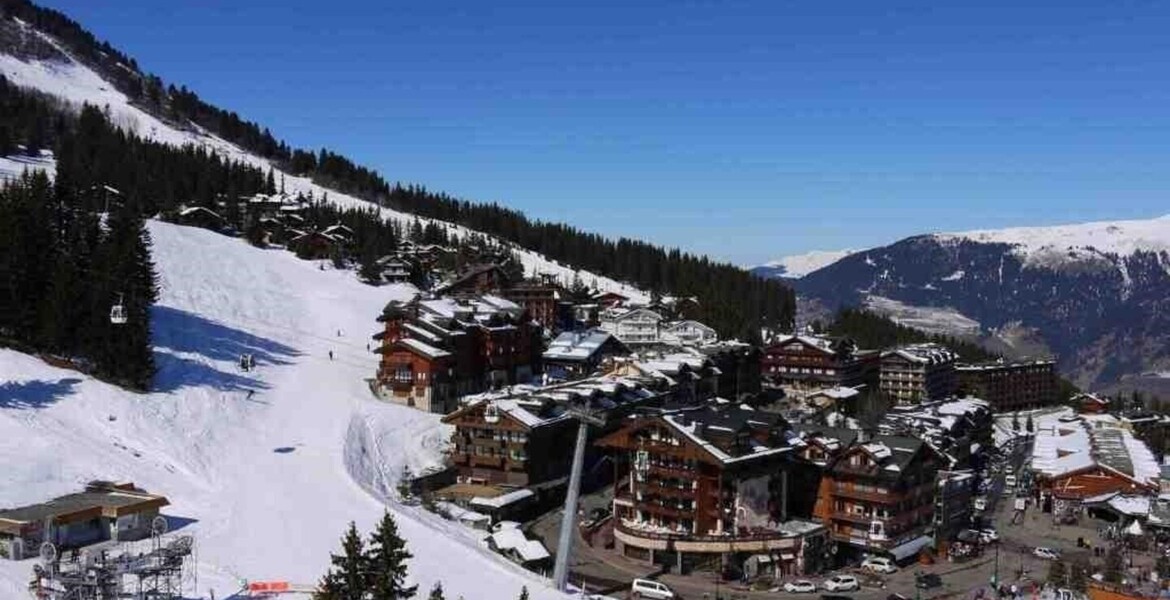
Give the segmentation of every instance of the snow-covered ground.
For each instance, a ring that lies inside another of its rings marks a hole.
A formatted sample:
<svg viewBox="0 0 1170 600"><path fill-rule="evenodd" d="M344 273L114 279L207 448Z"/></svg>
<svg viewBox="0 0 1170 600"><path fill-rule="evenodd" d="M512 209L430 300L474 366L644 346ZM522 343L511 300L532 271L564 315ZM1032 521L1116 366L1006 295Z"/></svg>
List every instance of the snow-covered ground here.
<svg viewBox="0 0 1170 600"><path fill-rule="evenodd" d="M804 254L788 256L768 262L760 266L775 269L775 275L791 278L801 278L808 274L830 265L854 253L855 250L846 249L833 251L812 251Z"/></svg>
<svg viewBox="0 0 1170 600"><path fill-rule="evenodd" d="M130 103L127 97L89 68L73 60L43 60L25 61L0 52L0 72L14 85L37 89L59 97L78 106L88 103L105 108L114 123L145 138L176 146L194 144L214 150L222 156L256 166L264 170L275 167L266 160L249 153L222 139L194 127L184 130L165 123ZM515 252L529 275L546 274L555 276L567 286L578 273L583 282L602 291L614 291L636 300L649 301L649 295L641 290L603 276L584 271L578 271L550 260L539 254L516 247ZM319 186L307 178L284 174L284 189L290 193L312 194L319 199L327 193L329 200L340 206L368 208L373 205L361 199ZM381 213L385 218L406 224L415 220L415 215L382 208ZM460 237L474 232L461 226L435 220L434 222L445 227L451 236ZM51 37L36 32L68 57L68 52ZM5 169L0 162L0 173Z"/></svg>
<svg viewBox="0 0 1170 600"><path fill-rule="evenodd" d="M981 327L979 322L950 307L925 307L909 305L883 296L868 295L865 300L865 308L887 317L902 325L929 332L951 335L978 335Z"/></svg>
<svg viewBox="0 0 1170 600"><path fill-rule="evenodd" d="M159 371L153 394L134 394L9 350L0 353L0 507L32 503L74 491L91 479L127 480L169 497L172 505L163 511L197 539L199 597L222 598L239 589L242 580L288 580L299 585L316 583L349 520L368 532L388 502L414 554L409 575L424 591L440 579L450 598L516 598L523 584L538 598L560 597L534 576L493 555L467 530L414 508L395 505L389 493L404 464L417 471L437 463L449 431L434 415L374 400L364 380L374 372L377 356L365 350L377 316L387 300L409 298L415 290L407 285L374 288L359 283L351 273L331 270L281 251L263 250L207 231L151 221L155 263L161 276L161 298L151 317ZM33 561L0 561L0 598L23 598ZM236 365L240 353L254 354L258 369L243 373Z"/></svg>
<svg viewBox="0 0 1170 600"><path fill-rule="evenodd" d="M56 163L51 152L46 151L40 156L34 157L19 155L0 157L0 182L7 180L19 178L24 172L45 171L51 177L55 176Z"/></svg>
<svg viewBox="0 0 1170 600"><path fill-rule="evenodd" d="M1016 253L1023 257L1028 265L1058 265L1071 261L1090 259L1105 254L1127 256L1139 251L1170 252L1170 214L1161 217L1145 220L1125 220L1042 227L1024 227L935 234L936 238L942 241L964 239L985 243L1001 243L1014 245Z"/></svg>

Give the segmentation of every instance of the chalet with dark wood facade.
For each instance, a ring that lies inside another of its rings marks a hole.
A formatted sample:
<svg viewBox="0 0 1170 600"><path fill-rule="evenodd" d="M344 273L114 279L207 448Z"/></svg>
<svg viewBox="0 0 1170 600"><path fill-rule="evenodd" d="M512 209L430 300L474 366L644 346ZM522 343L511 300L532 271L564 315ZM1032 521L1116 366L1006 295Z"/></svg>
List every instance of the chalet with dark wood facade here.
<svg viewBox="0 0 1170 600"><path fill-rule="evenodd" d="M914 404L925 401L943 399L954 395L959 387L955 366L959 355L942 345L933 342L899 347L882 353L880 371L880 392L895 403L901 405Z"/></svg>
<svg viewBox="0 0 1170 600"><path fill-rule="evenodd" d="M503 485L525 487L547 487L561 485L569 474L577 423L566 411L566 405L594 408L597 414L614 425L636 408L661 405L669 396L669 387L665 379L613 377L597 377L573 382L541 387L522 385L470 398L463 407L444 417L443 422L455 426L451 459L462 483ZM593 435L605 433L606 428L602 428Z"/></svg>
<svg viewBox="0 0 1170 600"><path fill-rule="evenodd" d="M597 441L597 445L610 451L615 467L614 501L614 539L619 552L632 559L675 566L680 572L713 568L731 561L742 562L751 556L766 555L780 565L780 575L820 571L826 556L826 530L815 522L793 519L786 504L789 497L788 465L794 448L787 440L785 424L778 415L725 405L713 405L633 418L616 431Z"/></svg>
<svg viewBox="0 0 1170 600"><path fill-rule="evenodd" d="M873 389L878 383L879 364L880 354L875 351L857 350L852 340L809 335L776 337L764 348L760 362L760 371L764 383L772 387L780 388L793 395L802 395L828 388L844 387Z"/></svg>
<svg viewBox="0 0 1170 600"><path fill-rule="evenodd" d="M376 351L383 356L371 388L380 396L391 401L443 414L456 409L456 398L496 387L529 381L540 369L540 329L519 306L499 297L483 296L473 300L439 299L389 303L378 320L384 324L384 329L372 337L382 343Z"/></svg>
<svg viewBox="0 0 1170 600"><path fill-rule="evenodd" d="M617 356L626 356L630 354L630 349L613 335L598 329L588 331L573 331L563 332L552 341L542 357L545 373L553 380L572 380L589 376L599 369L605 359Z"/></svg>
<svg viewBox="0 0 1170 600"><path fill-rule="evenodd" d="M887 555L899 561L909 560L934 540L927 534L933 525L936 477L945 464L941 456L921 440L905 437L877 436L872 439L855 443L834 460L829 470L829 476L821 488L824 495L818 499L820 510L840 553L851 554L869 553Z"/></svg>

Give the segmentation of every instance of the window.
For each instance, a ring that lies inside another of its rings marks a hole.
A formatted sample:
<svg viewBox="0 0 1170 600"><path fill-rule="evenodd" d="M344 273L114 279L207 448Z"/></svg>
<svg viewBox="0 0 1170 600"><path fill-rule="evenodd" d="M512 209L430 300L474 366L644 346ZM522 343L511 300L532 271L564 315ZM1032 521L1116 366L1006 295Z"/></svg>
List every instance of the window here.
<svg viewBox="0 0 1170 600"><path fill-rule="evenodd" d="M398 365L395 370L394 380L407 383L413 382L413 373L410 365Z"/></svg>

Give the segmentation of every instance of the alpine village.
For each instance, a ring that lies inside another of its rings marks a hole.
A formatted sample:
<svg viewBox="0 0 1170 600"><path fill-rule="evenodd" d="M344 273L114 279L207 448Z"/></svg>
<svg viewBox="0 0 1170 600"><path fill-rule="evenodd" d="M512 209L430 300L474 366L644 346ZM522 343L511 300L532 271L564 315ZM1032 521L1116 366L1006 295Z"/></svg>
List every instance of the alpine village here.
<svg viewBox="0 0 1170 600"><path fill-rule="evenodd" d="M9 482L0 516L0 562L36 600L244 598L529 598L782 598L817 592L871 599L987 597L1117 600L1158 596L1170 578L1170 418L1155 395L1089 393L1061 375L1057 356L1006 352L974 338L921 330L856 305L806 312L789 283L690 253L527 218L522 213L389 181L335 152L294 149L261 127L139 69L136 62L62 14L22 0L0 0L0 52L26 66L67 61L125 97L125 108L193 140L212 135L219 145L170 141L131 125L109 106L32 86L16 70L0 73L0 157L24 166L0 179L0 364L32 358L36 368L63 374L56 384L29 380L11 366L0 370L0 412L45 415L68 404L93 427L108 431L122 454L146 461L155 442L116 433L172 419L198 433L176 448L202 447L203 425L182 424L183 411L151 398L210 388L216 403L198 411L244 419L280 398L343 385L360 389L337 466L364 501L378 501L380 521L339 514L350 526L284 572L251 573L220 566L249 546L280 556L265 531L249 528L244 496L208 508L165 470L216 480L184 462L181 449L158 451L162 466L57 467L27 481L65 476L71 489ZM374 299L342 327L298 317L310 287L343 312L353 294ZM35 463L49 454L81 452L90 446L40 445L3 420L0 437ZM244 314L266 301L269 322L200 312L200 294L217 294ZM310 360L318 387L280 387L276 369L296 370ZM263 460L290 460L314 451L311 443L292 436ZM296 529L330 508L305 501L278 528ZM298 480L298 468L264 462L246 477ZM231 275L248 263L279 266L301 279L265 281L267 267ZM314 338L301 349L275 341L277 312L290 340ZM115 406L84 400L96 388L128 399ZM204 583L231 572L232 588ZM384 431L353 428L380 417ZM260 493L257 507L284 501ZM40 428L68 427L64 416ZM328 406L330 397L298 399Z"/></svg>

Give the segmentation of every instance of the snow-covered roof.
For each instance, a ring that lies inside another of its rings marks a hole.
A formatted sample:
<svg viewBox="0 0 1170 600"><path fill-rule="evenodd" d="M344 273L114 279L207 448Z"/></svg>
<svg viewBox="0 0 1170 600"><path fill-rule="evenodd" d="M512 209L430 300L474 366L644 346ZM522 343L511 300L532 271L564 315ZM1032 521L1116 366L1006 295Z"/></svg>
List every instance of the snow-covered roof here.
<svg viewBox="0 0 1170 600"><path fill-rule="evenodd" d="M490 537L492 544L499 550L513 550L522 546L528 541L522 530L513 528L507 528L494 532Z"/></svg>
<svg viewBox="0 0 1170 600"><path fill-rule="evenodd" d="M523 562L532 562L546 559L551 556L543 544L537 540L527 540L513 549L519 556Z"/></svg>
<svg viewBox="0 0 1170 600"><path fill-rule="evenodd" d="M483 507L491 509L499 509L504 507L521 501L533 497L534 493L528 489L521 489L490 498L478 497L473 497L469 503L470 505Z"/></svg>
<svg viewBox="0 0 1170 600"><path fill-rule="evenodd" d="M1097 466L1101 466L1126 476L1143 485L1157 485L1161 475L1160 466L1150 449L1129 431L1113 425L1117 419L1104 418L1100 415L1082 415L1078 418L1073 418L1071 409L1043 415L1036 419L1032 458L1032 468L1050 479Z"/></svg>
<svg viewBox="0 0 1170 600"><path fill-rule="evenodd" d="M932 343L924 343L903 346L884 352L883 357L897 355L908 361L919 364L940 364L957 361L958 357L957 353L940 344Z"/></svg>
<svg viewBox="0 0 1170 600"><path fill-rule="evenodd" d="M838 386L817 391L809 395L811 397L822 396L836 400L845 400L860 395L860 391L852 387Z"/></svg>
<svg viewBox="0 0 1170 600"><path fill-rule="evenodd" d="M584 361L592 358L613 336L609 333L598 329L585 332L563 332L552 341L543 355L544 360L573 361Z"/></svg>
<svg viewBox="0 0 1170 600"><path fill-rule="evenodd" d="M452 355L448 352L434 347L419 340L412 338L402 338L398 341L403 345L422 354L427 357L434 359L448 357Z"/></svg>
<svg viewBox="0 0 1170 600"><path fill-rule="evenodd" d="M786 345L793 342L798 342L830 354L833 350L833 340L827 337L812 335L788 335L776 339L772 341L772 345Z"/></svg>

